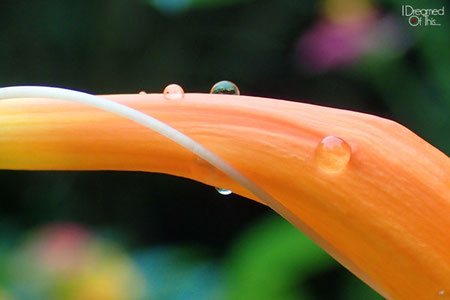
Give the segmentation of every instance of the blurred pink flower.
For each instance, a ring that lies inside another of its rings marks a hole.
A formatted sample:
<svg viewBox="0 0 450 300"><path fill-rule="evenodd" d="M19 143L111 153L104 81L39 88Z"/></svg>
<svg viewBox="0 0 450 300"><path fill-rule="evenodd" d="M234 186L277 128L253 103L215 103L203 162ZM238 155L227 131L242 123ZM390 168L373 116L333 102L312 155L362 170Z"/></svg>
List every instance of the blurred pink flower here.
<svg viewBox="0 0 450 300"><path fill-rule="evenodd" d="M321 72L341 66L350 64L357 60L367 49L367 37L376 23L376 19L374 14L363 19L353 19L346 22L336 22L328 20L321 20L305 33L300 39L297 46L297 52L300 64L309 71L314 72Z"/></svg>
<svg viewBox="0 0 450 300"><path fill-rule="evenodd" d="M144 296L147 290L143 276L133 262L132 258L111 241L97 237L79 225L71 224L55 224L46 227L32 234L23 245L16 250L9 261L9 276L14 292L15 287L19 287L28 295L36 295L29 298L35 300L38 294L40 299L97 300L105 300L148 299Z"/></svg>
<svg viewBox="0 0 450 300"><path fill-rule="evenodd" d="M38 260L49 269L56 271L68 271L80 267L80 263L85 260L86 248L91 243L91 234L83 228L77 225L71 224L55 224L46 228L40 233L35 245L36 249L35 254Z"/></svg>
<svg viewBox="0 0 450 300"><path fill-rule="evenodd" d="M318 21L300 37L296 46L296 58L301 68L311 73L319 73L342 67L348 66L356 62L366 54L380 54L386 56L397 54L411 45L411 37L408 33L400 24L397 17L387 14L383 15L372 6L367 0L353 0L346 2L331 0L327 0L322 3L322 18Z"/></svg>

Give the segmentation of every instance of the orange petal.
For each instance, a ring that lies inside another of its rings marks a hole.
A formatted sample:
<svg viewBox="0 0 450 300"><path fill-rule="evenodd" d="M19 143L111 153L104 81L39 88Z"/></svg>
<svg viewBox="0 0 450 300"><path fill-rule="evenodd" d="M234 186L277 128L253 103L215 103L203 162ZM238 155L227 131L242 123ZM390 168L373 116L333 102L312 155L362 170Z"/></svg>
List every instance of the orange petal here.
<svg viewBox="0 0 450 300"><path fill-rule="evenodd" d="M286 217L353 272L386 297L396 299L439 299L442 293L450 293L450 158L401 125L388 120L365 114L273 99L225 95L186 94L183 100L166 101L161 94L141 95L111 95L105 97L142 111L181 131L220 156L268 192L286 208ZM0 169L49 170L127 170L159 172L190 178L210 185L223 187L249 198L254 197L219 171L177 144L133 122L97 109L57 100L36 99L0 100ZM331 135L342 138L350 147L351 157L344 169L334 173L324 172L315 156L320 140Z"/></svg>

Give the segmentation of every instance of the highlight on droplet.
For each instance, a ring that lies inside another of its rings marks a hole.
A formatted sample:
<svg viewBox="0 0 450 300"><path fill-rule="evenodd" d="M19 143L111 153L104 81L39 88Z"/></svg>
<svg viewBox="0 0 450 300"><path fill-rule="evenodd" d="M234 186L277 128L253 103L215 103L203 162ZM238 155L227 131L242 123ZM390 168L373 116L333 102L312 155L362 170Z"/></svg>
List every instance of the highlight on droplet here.
<svg viewBox="0 0 450 300"><path fill-rule="evenodd" d="M164 98L168 99L169 100L175 100L182 99L184 96L184 91L182 87L177 84L171 84L167 86L166 87L163 92Z"/></svg>
<svg viewBox="0 0 450 300"><path fill-rule="evenodd" d="M315 154L315 161L319 169L327 173L338 173L344 170L349 162L351 157L352 150L350 146L347 142L340 138L335 136L327 136L321 140L316 149Z"/></svg>

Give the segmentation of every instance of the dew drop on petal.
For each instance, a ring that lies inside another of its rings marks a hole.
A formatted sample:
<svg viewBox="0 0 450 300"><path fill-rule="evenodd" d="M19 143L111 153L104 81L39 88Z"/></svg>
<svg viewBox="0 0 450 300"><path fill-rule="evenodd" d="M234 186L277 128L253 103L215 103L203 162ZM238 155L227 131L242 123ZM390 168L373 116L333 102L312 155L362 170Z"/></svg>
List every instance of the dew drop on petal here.
<svg viewBox="0 0 450 300"><path fill-rule="evenodd" d="M223 94L236 95L240 95L240 92L237 86L233 83L225 80L226 81L220 81L213 85L210 92L212 94Z"/></svg>
<svg viewBox="0 0 450 300"><path fill-rule="evenodd" d="M228 195L232 194L232 191L230 190L225 189L217 187L214 188L218 191L216 192L220 193L222 195Z"/></svg>
<svg viewBox="0 0 450 300"><path fill-rule="evenodd" d="M164 98L168 99L169 100L173 100L182 99L184 96L184 91L182 87L176 84L170 84L165 88L163 92Z"/></svg>
<svg viewBox="0 0 450 300"><path fill-rule="evenodd" d="M148 94L144 91L140 91L139 94L141 95L143 95Z"/></svg>
<svg viewBox="0 0 450 300"><path fill-rule="evenodd" d="M438 296L437 299L441 300L445 300L450 299L450 293L445 290L441 290L438 292Z"/></svg>
<svg viewBox="0 0 450 300"><path fill-rule="evenodd" d="M315 160L318 167L323 171L329 173L338 173L344 170L350 160L352 151L350 146L347 142L340 138L335 136L328 136L323 138L317 147L315 153Z"/></svg>

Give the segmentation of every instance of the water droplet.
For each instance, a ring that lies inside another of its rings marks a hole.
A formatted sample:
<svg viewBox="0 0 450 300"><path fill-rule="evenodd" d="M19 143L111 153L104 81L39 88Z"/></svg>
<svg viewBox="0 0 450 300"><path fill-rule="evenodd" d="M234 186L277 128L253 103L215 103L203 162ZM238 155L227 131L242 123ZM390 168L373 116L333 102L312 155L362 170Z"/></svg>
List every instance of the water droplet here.
<svg viewBox="0 0 450 300"><path fill-rule="evenodd" d="M141 95L143 95L148 94L144 91L140 91L139 94Z"/></svg>
<svg viewBox="0 0 450 300"><path fill-rule="evenodd" d="M210 92L212 94L225 94L236 95L240 95L240 92L237 86L233 83L229 81L220 81L213 85Z"/></svg>
<svg viewBox="0 0 450 300"><path fill-rule="evenodd" d="M317 164L320 169L328 173L337 173L342 171L346 166L350 160L352 151L350 145L342 139L338 137L334 136L328 136L323 138L319 144L316 149L315 155L315 159Z"/></svg>
<svg viewBox="0 0 450 300"><path fill-rule="evenodd" d="M440 290L438 293L438 299L441 300L450 299L450 293L449 293L445 290Z"/></svg>
<svg viewBox="0 0 450 300"><path fill-rule="evenodd" d="M176 84L170 84L165 88L163 92L164 98L168 99L169 100L175 100L182 99L184 96L184 91L182 87Z"/></svg>
<svg viewBox="0 0 450 300"><path fill-rule="evenodd" d="M230 190L224 189L217 187L214 188L218 191L216 192L218 192L222 195L228 195L232 194L232 191Z"/></svg>

